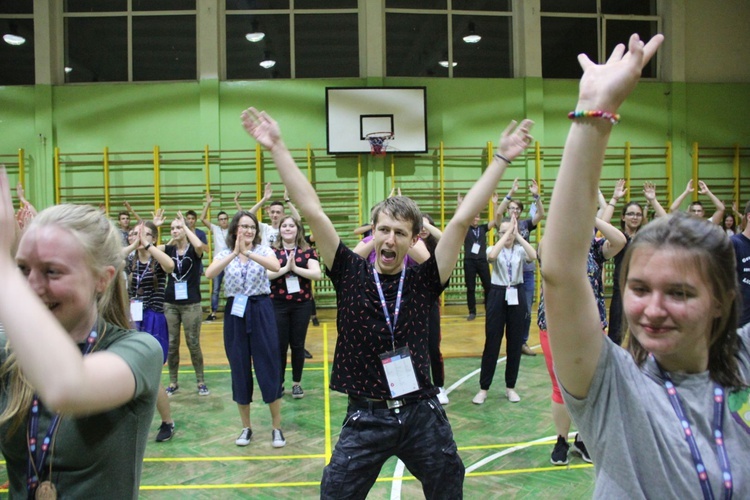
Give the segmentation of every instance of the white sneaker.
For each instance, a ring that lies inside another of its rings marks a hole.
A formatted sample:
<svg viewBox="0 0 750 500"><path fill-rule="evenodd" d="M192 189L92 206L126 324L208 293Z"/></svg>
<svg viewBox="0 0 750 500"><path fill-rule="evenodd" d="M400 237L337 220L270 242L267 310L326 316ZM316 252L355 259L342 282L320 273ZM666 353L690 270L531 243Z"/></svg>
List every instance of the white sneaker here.
<svg viewBox="0 0 750 500"><path fill-rule="evenodd" d="M272 446L275 448L280 448L285 446L286 442L281 429L273 429L272 434Z"/></svg>
<svg viewBox="0 0 750 500"><path fill-rule="evenodd" d="M487 397L487 391L485 390L480 390L474 398L473 397L472 403L480 405L484 403Z"/></svg>
<svg viewBox="0 0 750 500"><path fill-rule="evenodd" d="M437 398L441 405L445 405L449 404L449 399L447 395L447 393L443 387L439 387L439 394L438 392Z"/></svg>
<svg viewBox="0 0 750 500"><path fill-rule="evenodd" d="M246 446L250 443L252 435L252 430L248 427L249 428L243 428L239 437L236 439L235 444L238 446Z"/></svg>
<svg viewBox="0 0 750 500"><path fill-rule="evenodd" d="M506 388L506 396L508 400L512 403L515 403L520 402L521 398L515 390L510 388Z"/></svg>

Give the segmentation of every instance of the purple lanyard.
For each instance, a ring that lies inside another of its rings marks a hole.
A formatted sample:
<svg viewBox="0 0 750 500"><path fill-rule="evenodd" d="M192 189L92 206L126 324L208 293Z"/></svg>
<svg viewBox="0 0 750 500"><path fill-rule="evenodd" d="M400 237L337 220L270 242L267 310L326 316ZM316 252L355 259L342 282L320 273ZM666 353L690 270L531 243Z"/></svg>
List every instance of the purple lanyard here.
<svg viewBox="0 0 750 500"><path fill-rule="evenodd" d="M27 489L31 495L39 483L39 476L44 467L48 452L52 444L52 440L61 418L59 413L56 413L52 419L41 445L38 449L37 446L37 438L40 414L40 404L38 395L34 394L31 408L29 413L27 441L28 445L29 453L27 460ZM84 356L91 352L98 336L95 326L87 338L85 347L83 353Z"/></svg>
<svg viewBox="0 0 750 500"><path fill-rule="evenodd" d="M381 305L385 316L386 322L391 334L393 349L395 352L395 335L394 333L400 310L400 306L402 297L403 286L405 278L406 266L403 267L401 274L396 298L393 322L391 320L377 270L373 266L372 268L374 279L379 295L381 301Z"/></svg>
<svg viewBox="0 0 750 500"><path fill-rule="evenodd" d="M679 420L689 447L701 487L704 499L714 499L707 472L685 411L673 382L669 374L660 367L657 361L656 364L664 380L664 385L671 404ZM713 434L716 447L717 459L722 471L722 480L724 488L724 500L732 499L733 483L729 459L724 442L723 427L724 406L725 394L724 390L720 385L714 384L714 409Z"/></svg>
<svg viewBox="0 0 750 500"><path fill-rule="evenodd" d="M472 232L474 235L475 240L478 244L480 236L480 228L478 227L474 228L472 228Z"/></svg>
<svg viewBox="0 0 750 500"><path fill-rule="evenodd" d="M151 256L148 261L145 265L145 267L142 273L138 274L137 270L141 264L140 260L137 260L136 275L136 298L138 295L138 291L140 288L140 284L148 272L149 271L149 267L151 263ZM137 255L135 258L138 259Z"/></svg>

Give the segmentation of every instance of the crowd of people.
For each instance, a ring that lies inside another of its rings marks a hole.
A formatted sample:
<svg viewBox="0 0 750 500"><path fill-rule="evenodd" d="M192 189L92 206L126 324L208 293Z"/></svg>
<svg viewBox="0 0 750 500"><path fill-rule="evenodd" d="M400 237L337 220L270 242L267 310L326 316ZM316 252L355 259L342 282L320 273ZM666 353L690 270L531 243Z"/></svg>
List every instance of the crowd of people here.
<svg viewBox="0 0 750 500"><path fill-rule="evenodd" d="M523 354L536 355L528 344L537 265L542 279L537 315L542 350L551 381L552 419L558 436L549 460L556 465L567 465L571 450L595 466L598 498L750 497L750 467L742 458L750 443L750 246L750 202L741 214L733 203L731 213L701 180L697 192L710 198L716 210L709 218L699 201L681 213L680 204L695 191L692 180L666 213L651 182L643 184L644 205L632 199L622 206L617 227L610 223L628 188L619 180L608 203L600 191L601 168L611 128L619 120L618 109L637 84L641 72L663 41L661 34L644 43L635 34L602 65L578 56L584 75L547 214L534 181L528 184L532 207L524 219L518 179L498 205L497 186L509 164L531 144L533 121L511 122L502 133L489 166L466 194L459 197L456 212L442 231L409 197L393 194L372 208L368 235L352 250L342 242L314 189L285 146L279 125L269 114L251 107L242 113L242 126L271 156L285 189L283 201L272 201L273 187L268 184L259 203L244 211L235 195L236 213L218 212L216 225L207 216L214 197L207 193L200 218L193 210L175 214L166 245L158 243L159 228L168 221L161 209L144 221L128 204L114 225L99 208L62 204L37 212L19 188L20 211L14 210L6 171L0 172L0 272L6 284L0 296L0 449L5 456L11 497L137 497L143 456L155 410L162 420L155 441L168 441L176 432L168 398L179 390L181 329L190 355L199 397L208 395L201 345L201 276L213 281L209 321L216 321L223 286L223 339L241 425L235 445L248 446L253 436L250 414L256 380L272 417L271 444L277 448L287 445L281 426L287 359L291 350L291 397L301 399L307 328L315 313L312 282L327 274L336 292L337 334L329 387L349 397L344 423L321 482L321 498L365 498L386 460L396 455L420 482L426 498L462 498L465 471L444 406L449 403L440 344L440 300L463 247L469 321L477 319L476 278L481 280L486 316L477 405L486 403L504 337L507 354L504 395L512 404L522 401L516 387ZM615 288L608 313L605 305L603 267L614 258ZM209 248L207 235L194 226L199 218L212 234L213 256L204 272L201 258ZM535 249L529 236L546 216L544 238ZM491 219L481 224L480 212L491 201ZM256 212L266 205L270 225L259 220ZM170 381L164 388L159 374L166 362ZM572 444L567 443L572 424L578 429ZM496 241L486 241L496 228Z"/></svg>

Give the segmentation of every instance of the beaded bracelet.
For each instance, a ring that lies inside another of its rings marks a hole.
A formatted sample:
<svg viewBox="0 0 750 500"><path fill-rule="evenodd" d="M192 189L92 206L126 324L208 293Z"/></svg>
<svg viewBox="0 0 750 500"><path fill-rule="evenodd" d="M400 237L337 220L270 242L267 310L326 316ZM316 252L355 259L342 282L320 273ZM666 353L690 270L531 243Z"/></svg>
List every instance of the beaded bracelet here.
<svg viewBox="0 0 750 500"><path fill-rule="evenodd" d="M508 158L503 155L499 153L495 153L493 156L497 159L506 162L509 166L511 163L511 162Z"/></svg>
<svg viewBox="0 0 750 500"><path fill-rule="evenodd" d="M588 111L590 110L583 110L579 111L572 111L568 114L568 118L572 120L579 118L602 118L609 121L613 124L619 123L620 119L620 115L615 113L611 113L606 111L598 110Z"/></svg>

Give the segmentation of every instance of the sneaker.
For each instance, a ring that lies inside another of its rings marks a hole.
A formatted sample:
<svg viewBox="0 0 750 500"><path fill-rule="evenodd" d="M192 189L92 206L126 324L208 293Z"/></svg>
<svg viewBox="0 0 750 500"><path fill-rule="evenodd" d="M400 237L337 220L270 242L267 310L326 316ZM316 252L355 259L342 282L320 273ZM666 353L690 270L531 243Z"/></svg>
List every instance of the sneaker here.
<svg viewBox="0 0 750 500"><path fill-rule="evenodd" d="M486 401L487 395L487 391L485 390L480 390L474 398L473 397L472 403L480 405L484 403Z"/></svg>
<svg viewBox="0 0 750 500"><path fill-rule="evenodd" d="M293 385L292 392L292 397L295 399L300 399L304 397L304 392L300 385L296 384L298 385Z"/></svg>
<svg viewBox="0 0 750 500"><path fill-rule="evenodd" d="M550 462L554 465L559 465L557 466L566 465L569 463L568 455L568 451L570 447L566 439L562 436L558 436L557 441L553 450L551 454Z"/></svg>
<svg viewBox="0 0 750 500"><path fill-rule="evenodd" d="M476 316L476 314L474 313L470 313L467 317L467 321L471 321L475 320Z"/></svg>
<svg viewBox="0 0 750 500"><path fill-rule="evenodd" d="M169 441L172 437L174 433L175 427L174 421L173 423L162 422L156 437L156 442L162 442Z"/></svg>
<svg viewBox="0 0 750 500"><path fill-rule="evenodd" d="M165 390L168 396L172 396L178 391L179 387L179 385L175 383L171 383Z"/></svg>
<svg viewBox="0 0 750 500"><path fill-rule="evenodd" d="M317 317L318 316L312 316L312 322L313 326L320 326L320 323Z"/></svg>
<svg viewBox="0 0 750 500"><path fill-rule="evenodd" d="M252 430L248 427L242 429L241 433L234 443L238 446L246 446L250 443L252 435Z"/></svg>
<svg viewBox="0 0 750 500"><path fill-rule="evenodd" d="M530 356L535 356L538 354L531 350L531 349L525 342L522 346L521 352L523 355Z"/></svg>
<svg viewBox="0 0 750 500"><path fill-rule="evenodd" d="M447 393L443 387L439 387L439 394L438 392L437 398L441 405L445 405L449 404L449 399L447 395Z"/></svg>
<svg viewBox="0 0 750 500"><path fill-rule="evenodd" d="M511 388L506 388L506 396L508 400L512 403L515 403L520 402L521 398L515 390Z"/></svg>
<svg viewBox="0 0 750 500"><path fill-rule="evenodd" d="M313 357L311 353L306 349L304 351L304 355L305 359L312 359Z"/></svg>
<svg viewBox="0 0 750 500"><path fill-rule="evenodd" d="M208 322L215 321L217 318L214 312L212 312L206 317L205 321Z"/></svg>
<svg viewBox="0 0 750 500"><path fill-rule="evenodd" d="M210 394L210 392L205 383L201 383L203 384L198 384L197 391L198 389L198 394L201 396L206 396Z"/></svg>
<svg viewBox="0 0 750 500"><path fill-rule="evenodd" d="M281 430L282 429L274 429L272 432L272 446L275 448L280 448L286 446L286 441Z"/></svg>
<svg viewBox="0 0 750 500"><path fill-rule="evenodd" d="M593 463L590 457L584 442L580 439L580 435L577 433L575 437L574 442L572 446L573 451L579 454L584 461L588 463Z"/></svg>

